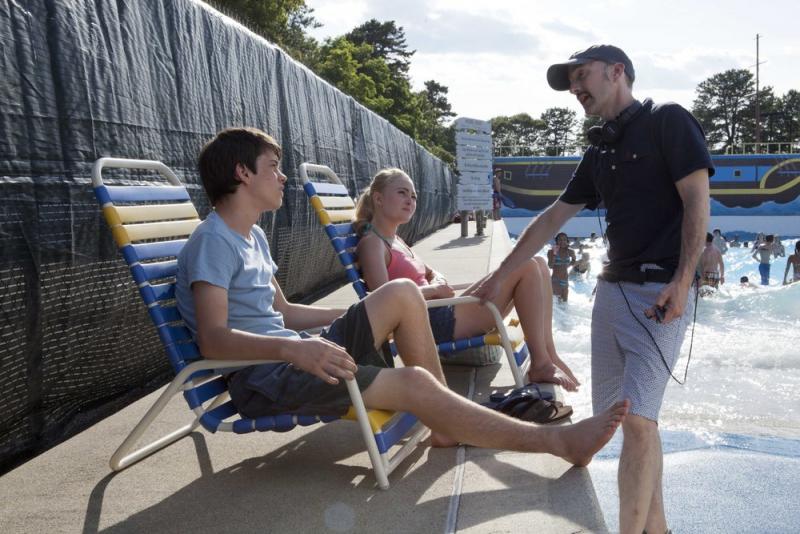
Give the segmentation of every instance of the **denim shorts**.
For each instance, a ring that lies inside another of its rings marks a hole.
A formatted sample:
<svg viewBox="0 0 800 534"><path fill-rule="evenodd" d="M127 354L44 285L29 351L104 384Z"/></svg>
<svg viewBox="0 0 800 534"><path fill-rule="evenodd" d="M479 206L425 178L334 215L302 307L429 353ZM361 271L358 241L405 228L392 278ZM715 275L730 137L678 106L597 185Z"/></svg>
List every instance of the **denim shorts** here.
<svg viewBox="0 0 800 534"><path fill-rule="evenodd" d="M437 344L444 342L453 341L454 334L455 320L454 308L451 304L450 306L442 306L428 309L429 319L435 342Z"/></svg>
<svg viewBox="0 0 800 534"><path fill-rule="evenodd" d="M344 379L334 386L288 363L279 363L247 367L233 374L229 379L229 389L232 401L242 415L250 418L287 413L310 415L344 415L352 403ZM368 316L363 301L353 305L319 335L341 346L353 357L358 366L355 378L361 392L365 391L383 368L394 367L391 358L384 357L384 353L376 349ZM302 332L301 337L310 337Z"/></svg>

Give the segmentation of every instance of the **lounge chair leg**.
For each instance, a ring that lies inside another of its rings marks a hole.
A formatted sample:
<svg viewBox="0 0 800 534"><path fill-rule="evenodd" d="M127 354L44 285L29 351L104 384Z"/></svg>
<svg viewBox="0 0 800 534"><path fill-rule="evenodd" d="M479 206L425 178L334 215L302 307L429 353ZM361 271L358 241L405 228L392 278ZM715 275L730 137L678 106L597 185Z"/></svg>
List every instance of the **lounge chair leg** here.
<svg viewBox="0 0 800 534"><path fill-rule="evenodd" d="M491 302L484 303L494 317L496 327L500 336L503 348L506 354L512 373L516 387L523 387L525 383L522 372L515 359L513 349L509 340L509 336L502 317L495 305Z"/></svg>
<svg viewBox="0 0 800 534"><path fill-rule="evenodd" d="M110 462L111 470L120 471L143 458L163 448L187 435L199 425L199 419L133 452L128 454L138 440L164 408L172 397L179 392L186 379L193 371L188 367L176 376L142 418L111 457Z"/></svg>
<svg viewBox="0 0 800 534"><path fill-rule="evenodd" d="M348 380L346 383L356 414L358 423L361 430L379 487L384 490L389 489L388 473L382 457L378 450L374 435L370 425L365 406L359 390L355 380Z"/></svg>

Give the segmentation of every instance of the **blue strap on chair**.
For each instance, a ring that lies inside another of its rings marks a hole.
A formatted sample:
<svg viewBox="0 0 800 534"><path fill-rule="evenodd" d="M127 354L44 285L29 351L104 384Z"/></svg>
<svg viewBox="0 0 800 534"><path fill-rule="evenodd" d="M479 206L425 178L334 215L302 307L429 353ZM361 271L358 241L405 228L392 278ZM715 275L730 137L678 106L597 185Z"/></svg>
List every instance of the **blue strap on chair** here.
<svg viewBox="0 0 800 534"><path fill-rule="evenodd" d="M201 425L210 432L224 431L242 434L257 431L288 431L296 427L336 420L340 417L287 414L251 419L240 416L229 397L226 383L219 370L269 363L269 360L204 360L174 303L177 256L200 220L186 189L174 173L160 161L101 158L94 165L92 179L95 194L118 247L126 262L157 331L176 376L119 447L110 460L111 469L119 471L185 436ZM346 383L354 406L343 418L355 419L359 424L380 488L389 488L388 475L413 449L427 431L412 416L380 411L366 411L357 386L353 380ZM130 452L144 432L161 412L171 398L180 391L196 417L192 422L137 450ZM104 184L102 176L103 168L118 168L152 170L160 174L170 184L128 186ZM414 432L392 458L387 452L413 428Z"/></svg>
<svg viewBox="0 0 800 534"><path fill-rule="evenodd" d="M299 170L304 190L344 269L347 277L360 299L367 295L367 287L362 278L357 261L356 249L359 238L353 226L355 218L355 204L348 191L334 171L326 166L309 163L302 163ZM445 360L449 354L462 350L490 345L498 345L503 347L513 374L516 387L521 387L527 382L524 377L530 364L529 351L523 337L517 321L512 319L508 321L516 337L510 337L504 320L492 303L485 303L495 318L496 329L484 335L441 343L436 347ZM428 307L454 305L479 301L474 297L455 297L455 298L427 301ZM310 176L323 177L326 181L312 181Z"/></svg>

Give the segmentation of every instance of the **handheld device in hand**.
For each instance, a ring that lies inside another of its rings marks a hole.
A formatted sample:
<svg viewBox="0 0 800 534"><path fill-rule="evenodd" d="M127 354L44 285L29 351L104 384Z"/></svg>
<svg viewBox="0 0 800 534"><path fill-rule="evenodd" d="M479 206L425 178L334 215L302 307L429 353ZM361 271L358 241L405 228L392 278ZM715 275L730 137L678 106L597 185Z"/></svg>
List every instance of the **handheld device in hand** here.
<svg viewBox="0 0 800 534"><path fill-rule="evenodd" d="M649 319L654 319L658 323L663 322L665 317L666 308L661 306L654 306L652 309L654 315L649 315L646 309L644 315Z"/></svg>

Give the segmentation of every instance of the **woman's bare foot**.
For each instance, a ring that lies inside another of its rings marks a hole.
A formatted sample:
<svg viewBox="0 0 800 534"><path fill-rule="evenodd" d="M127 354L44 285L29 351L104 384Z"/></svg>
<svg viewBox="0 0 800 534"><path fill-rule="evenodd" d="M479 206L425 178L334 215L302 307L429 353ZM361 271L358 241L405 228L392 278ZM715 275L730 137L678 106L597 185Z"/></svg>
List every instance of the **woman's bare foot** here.
<svg viewBox="0 0 800 534"><path fill-rule="evenodd" d="M540 366L532 367L528 370L527 377L529 382L540 383L538 382L551 383L559 385L568 391L576 391L578 385L576 381L571 378L563 371L558 367L549 362Z"/></svg>
<svg viewBox="0 0 800 534"><path fill-rule="evenodd" d="M558 355L554 347L548 345L547 349L549 358L550 358L551 362L567 375L578 387L582 384L580 382L572 372L570 368L566 364Z"/></svg>
<svg viewBox="0 0 800 534"><path fill-rule="evenodd" d="M630 400L625 400L616 403L606 411L596 416L586 419L574 424L552 428L556 433L555 439L554 454L577 466L585 466L589 464L593 457L613 436L627 414L630 407Z"/></svg>
<svg viewBox="0 0 800 534"><path fill-rule="evenodd" d="M580 382L572 372L570 368L559 358L556 357L552 359L555 366L556 366L570 378L576 385L576 386L580 386L582 384Z"/></svg>

